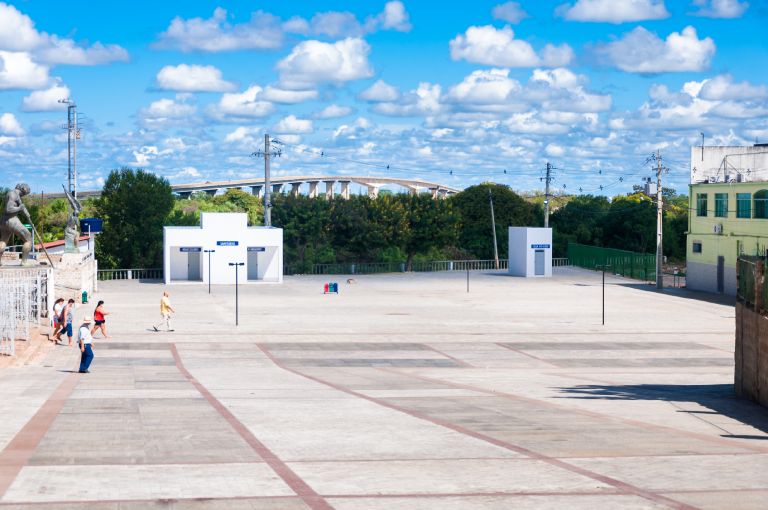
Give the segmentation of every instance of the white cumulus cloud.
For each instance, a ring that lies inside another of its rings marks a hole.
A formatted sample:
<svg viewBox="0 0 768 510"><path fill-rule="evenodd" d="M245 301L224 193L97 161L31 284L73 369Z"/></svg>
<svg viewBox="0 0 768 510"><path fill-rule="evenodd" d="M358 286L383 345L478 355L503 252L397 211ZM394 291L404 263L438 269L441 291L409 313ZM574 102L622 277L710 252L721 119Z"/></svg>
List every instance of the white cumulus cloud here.
<svg viewBox="0 0 768 510"><path fill-rule="evenodd" d="M0 89L37 89L47 86L50 80L47 67L34 62L29 54L25 52L18 52L0 51Z"/></svg>
<svg viewBox="0 0 768 510"><path fill-rule="evenodd" d="M328 43L315 40L304 41L295 46L289 55L277 64L281 84L292 89L309 89L319 82L343 82L370 77L373 73L368 58L370 47L366 42L358 38L349 38L333 43Z"/></svg>
<svg viewBox="0 0 768 510"><path fill-rule="evenodd" d="M275 132L281 134L305 134L313 132L313 124L311 120L305 119L300 119L293 115L288 115L279 121L274 127Z"/></svg>
<svg viewBox="0 0 768 510"><path fill-rule="evenodd" d="M527 41L515 39L513 30L508 26L498 29L490 25L485 26L470 26L464 34L457 35L450 43L450 52L453 60L465 60L469 62L502 67L535 67L540 66L557 67L569 64L573 58L573 51L566 43L560 46L546 45L539 55Z"/></svg>
<svg viewBox="0 0 768 510"><path fill-rule="evenodd" d="M354 112L354 109L348 106L343 106L332 104L313 114L314 119L332 119L344 117L350 115Z"/></svg>
<svg viewBox="0 0 768 510"><path fill-rule="evenodd" d="M262 94L263 99L276 103L291 104L296 104L311 100L317 99L318 95L317 90L296 90L284 89L272 86L267 86L264 90Z"/></svg>
<svg viewBox="0 0 768 510"><path fill-rule="evenodd" d="M579 0L574 4L563 4L556 11L564 18L571 21L620 23L663 19L670 17L663 0Z"/></svg>
<svg viewBox="0 0 768 510"><path fill-rule="evenodd" d="M627 34L621 39L597 47L597 53L606 59L610 65L627 72L649 74L667 72L702 71L708 68L716 50L715 42L709 37L699 39L696 30L693 26L687 26L680 32L673 32L664 40L642 27L638 27Z"/></svg>
<svg viewBox="0 0 768 510"><path fill-rule="evenodd" d="M157 75L157 84L160 89L184 92L222 92L234 89L234 84L223 80L221 71L216 67L209 65L205 66L181 64L176 66L169 65L162 68Z"/></svg>
<svg viewBox="0 0 768 510"><path fill-rule="evenodd" d="M246 117L257 118L268 116L274 111L274 106L271 102L261 99L263 88L254 84L244 91L239 93L227 93L223 94L218 103L211 108L209 112L212 116L221 120L227 117L238 118Z"/></svg>
<svg viewBox="0 0 768 510"><path fill-rule="evenodd" d="M745 1L733 0L694 0L693 4L700 8L694 15L712 18L722 18L731 19L741 17L749 7L749 3Z"/></svg>
<svg viewBox="0 0 768 510"><path fill-rule="evenodd" d="M505 21L512 24L517 24L522 20L529 17L528 13L524 10L518 2L510 1L505 3L497 5L493 8L492 13L494 19Z"/></svg>
<svg viewBox="0 0 768 510"><path fill-rule="evenodd" d="M3 113L0 117L0 134L4 135L13 136L22 136L26 133L16 118L12 113Z"/></svg>
<svg viewBox="0 0 768 510"><path fill-rule="evenodd" d="M395 87L388 84L381 79L378 80L371 86L359 94L359 98L371 102L382 102L395 101L399 98L400 94L399 90Z"/></svg>
<svg viewBox="0 0 768 510"><path fill-rule="evenodd" d="M215 9L212 17L207 19L199 18L184 19L177 17L172 20L170 26L161 34L154 46L159 48L176 49L186 52L194 51L213 52L218 52L248 49L274 49L282 46L283 34L279 18L262 11L253 12L248 22L234 25L227 22L227 11L220 7Z"/></svg>
<svg viewBox="0 0 768 510"><path fill-rule="evenodd" d="M31 112L53 111L65 109L66 105L58 102L59 100L69 98L70 94L70 90L67 86L60 83L56 83L47 89L35 91L22 99L22 111Z"/></svg>
<svg viewBox="0 0 768 510"><path fill-rule="evenodd" d="M193 104L185 102L187 98L181 95L175 99L165 98L154 101L148 107L142 108L139 112L139 117L143 126L148 129L159 128L182 124L187 124L191 123L191 118L197 111L197 107Z"/></svg>
<svg viewBox="0 0 768 510"><path fill-rule="evenodd" d="M117 45L111 44L107 45L97 42L90 46L81 45L70 39L38 31L30 17L22 13L14 6L0 2L0 50L29 52L35 61L48 64L87 65L98 65L116 61L128 61L128 53L125 49Z"/></svg>

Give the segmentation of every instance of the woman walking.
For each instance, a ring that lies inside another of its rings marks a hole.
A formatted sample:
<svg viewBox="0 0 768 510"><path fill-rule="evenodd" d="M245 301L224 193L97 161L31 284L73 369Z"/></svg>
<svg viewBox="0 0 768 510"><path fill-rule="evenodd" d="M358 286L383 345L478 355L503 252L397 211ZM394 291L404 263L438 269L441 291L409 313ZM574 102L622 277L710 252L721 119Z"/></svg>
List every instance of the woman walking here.
<svg viewBox="0 0 768 510"><path fill-rule="evenodd" d="M58 344L63 327L61 320L61 314L63 310L64 306L64 298L58 298L55 302L53 306L53 321L54 329L52 335L54 342Z"/></svg>
<svg viewBox="0 0 768 510"><path fill-rule="evenodd" d="M97 306L94 311L94 325L91 331L92 336L100 328L105 339L109 338L106 331L105 316L111 314L105 311L103 306L104 302L103 300L99 300Z"/></svg>

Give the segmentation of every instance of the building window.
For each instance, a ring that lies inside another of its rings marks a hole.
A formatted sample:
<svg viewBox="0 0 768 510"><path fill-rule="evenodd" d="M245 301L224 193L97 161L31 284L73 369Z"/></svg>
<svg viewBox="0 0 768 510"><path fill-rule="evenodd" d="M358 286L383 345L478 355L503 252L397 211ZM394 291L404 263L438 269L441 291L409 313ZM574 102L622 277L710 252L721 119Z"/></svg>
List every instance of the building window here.
<svg viewBox="0 0 768 510"><path fill-rule="evenodd" d="M703 217L707 217L707 197L708 197L706 193L699 193L696 195L697 199L697 216Z"/></svg>
<svg viewBox="0 0 768 510"><path fill-rule="evenodd" d="M768 219L768 190L760 190L754 194L754 218L763 219Z"/></svg>
<svg viewBox="0 0 768 510"><path fill-rule="evenodd" d="M715 193L715 217L728 217L728 193Z"/></svg>
<svg viewBox="0 0 768 510"><path fill-rule="evenodd" d="M702 253L702 243L700 242L693 242L692 247L692 252L694 253L698 253L698 254Z"/></svg>
<svg viewBox="0 0 768 510"><path fill-rule="evenodd" d="M748 193L737 193L736 197L737 203L737 218L751 218L751 202L752 196Z"/></svg>

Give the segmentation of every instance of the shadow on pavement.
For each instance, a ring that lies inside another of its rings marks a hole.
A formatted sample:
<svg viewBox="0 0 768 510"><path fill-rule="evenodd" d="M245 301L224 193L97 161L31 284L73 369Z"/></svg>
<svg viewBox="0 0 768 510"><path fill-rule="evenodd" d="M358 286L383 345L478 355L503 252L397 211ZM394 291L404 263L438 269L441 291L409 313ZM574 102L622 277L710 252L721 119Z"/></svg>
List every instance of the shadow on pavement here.
<svg viewBox="0 0 768 510"><path fill-rule="evenodd" d="M735 306L736 300L735 296L695 291L682 288L667 287L660 291L656 289L654 285L643 283L620 283L618 285L654 293L658 293L688 299L729 306Z"/></svg>
<svg viewBox="0 0 768 510"><path fill-rule="evenodd" d="M671 402L696 403L711 410L679 410L676 412L697 415L706 421L706 415L723 415L755 428L767 434L754 436L723 434L722 437L768 440L768 409L748 400L737 397L731 384L696 385L662 385L643 384L639 385L582 385L558 388L564 395L559 398L622 400L655 400Z"/></svg>

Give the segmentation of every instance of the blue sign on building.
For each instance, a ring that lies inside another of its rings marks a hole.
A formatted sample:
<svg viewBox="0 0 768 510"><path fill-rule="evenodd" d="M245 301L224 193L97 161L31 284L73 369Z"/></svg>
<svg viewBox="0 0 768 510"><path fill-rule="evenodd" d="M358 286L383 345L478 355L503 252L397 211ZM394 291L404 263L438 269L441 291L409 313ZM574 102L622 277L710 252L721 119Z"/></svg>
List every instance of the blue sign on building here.
<svg viewBox="0 0 768 510"><path fill-rule="evenodd" d="M236 241L217 241L217 245L220 246L238 246L240 242Z"/></svg>
<svg viewBox="0 0 768 510"><path fill-rule="evenodd" d="M551 245L549 244L532 244L531 247L533 249L547 249L551 248Z"/></svg>
<svg viewBox="0 0 768 510"><path fill-rule="evenodd" d="M192 252L201 252L201 248L199 247L180 247L180 251L183 252L189 253Z"/></svg>
<svg viewBox="0 0 768 510"><path fill-rule="evenodd" d="M81 218L80 221L80 231L85 234L90 233L102 233L103 221L101 218Z"/></svg>
<svg viewBox="0 0 768 510"><path fill-rule="evenodd" d="M247 250L249 252L265 252L267 248L263 247L248 247Z"/></svg>

